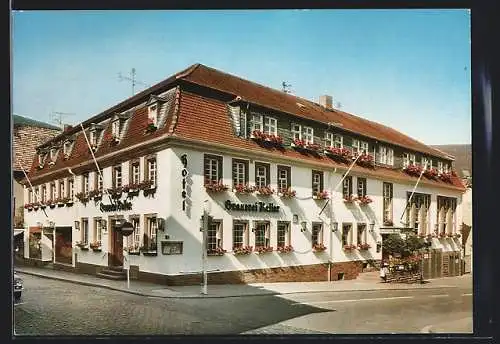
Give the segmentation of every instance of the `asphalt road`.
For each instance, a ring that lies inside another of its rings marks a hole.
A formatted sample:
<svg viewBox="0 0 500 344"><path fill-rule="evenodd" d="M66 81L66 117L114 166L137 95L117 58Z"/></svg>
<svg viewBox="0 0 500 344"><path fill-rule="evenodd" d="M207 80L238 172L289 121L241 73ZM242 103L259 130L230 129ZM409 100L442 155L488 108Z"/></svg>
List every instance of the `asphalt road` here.
<svg viewBox="0 0 500 344"><path fill-rule="evenodd" d="M95 336L118 335L168 335L191 334L262 334L381 333L418 333L426 326L472 317L472 306L471 285L458 285L453 288L359 292L338 292L230 298L196 299L168 299L143 297L95 287L91 287L25 275L23 277L25 288L21 303L15 306L14 316L16 335L90 335ZM458 327L456 332L465 332Z"/></svg>

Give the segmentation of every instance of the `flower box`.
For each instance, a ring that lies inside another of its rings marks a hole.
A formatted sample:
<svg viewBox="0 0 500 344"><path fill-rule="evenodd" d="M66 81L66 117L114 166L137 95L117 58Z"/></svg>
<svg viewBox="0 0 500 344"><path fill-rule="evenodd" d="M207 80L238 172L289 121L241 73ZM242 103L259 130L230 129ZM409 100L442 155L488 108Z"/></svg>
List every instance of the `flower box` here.
<svg viewBox="0 0 500 344"><path fill-rule="evenodd" d="M154 121L148 120L148 122L145 129L144 133L146 134L155 132L157 130L157 126L152 122Z"/></svg>
<svg viewBox="0 0 500 344"><path fill-rule="evenodd" d="M361 205L366 205L372 202L372 199L367 196L363 196L356 198L356 202L357 200L360 204Z"/></svg>
<svg viewBox="0 0 500 344"><path fill-rule="evenodd" d="M122 187L118 186L120 187L116 187L108 188L107 190L108 194L114 199L118 199L121 198L122 194Z"/></svg>
<svg viewBox="0 0 500 344"><path fill-rule="evenodd" d="M327 249L325 245L321 243L317 244L314 244L312 248L314 252L322 252L326 250Z"/></svg>
<svg viewBox="0 0 500 344"><path fill-rule="evenodd" d="M356 247L360 250L367 250L371 248L371 246L370 245L366 243L361 243L363 244L358 244L358 247Z"/></svg>
<svg viewBox="0 0 500 344"><path fill-rule="evenodd" d="M291 144L292 149L293 148L300 149L304 149L306 144L304 140L294 139Z"/></svg>
<svg viewBox="0 0 500 344"><path fill-rule="evenodd" d="M433 168L429 169L426 169L423 174L426 178L435 180L436 179L438 178L438 174L439 175L437 170Z"/></svg>
<svg viewBox="0 0 500 344"><path fill-rule="evenodd" d="M205 186L206 191L212 193L224 192L228 190L229 188L228 186L221 183L206 183Z"/></svg>
<svg viewBox="0 0 500 344"><path fill-rule="evenodd" d="M256 189L252 186L247 185L249 184L242 185L244 184L237 184L239 185L235 185L233 189L233 192L243 194L250 194L254 192L255 190Z"/></svg>
<svg viewBox="0 0 500 344"><path fill-rule="evenodd" d="M293 252L293 247L289 245L287 246L278 246L277 248L277 252L282 253L288 253Z"/></svg>
<svg viewBox="0 0 500 344"><path fill-rule="evenodd" d="M310 151L314 152L318 152L321 148L322 147L318 144L312 143L307 143L304 148Z"/></svg>
<svg viewBox="0 0 500 344"><path fill-rule="evenodd" d="M144 245L139 248L139 251L145 256L157 256L157 244L156 242L152 242L147 245Z"/></svg>
<svg viewBox="0 0 500 344"><path fill-rule="evenodd" d="M296 191L292 190L289 188L287 189L282 189L278 192L278 196L284 198L291 199L289 198L294 198L296 195Z"/></svg>
<svg viewBox="0 0 500 344"><path fill-rule="evenodd" d="M317 200L321 200L328 199L329 197L328 192L325 190L318 192L314 192L313 195L313 199Z"/></svg>
<svg viewBox="0 0 500 344"><path fill-rule="evenodd" d="M259 254L269 253L273 251L273 247L260 246L256 246L254 251Z"/></svg>
<svg viewBox="0 0 500 344"><path fill-rule="evenodd" d="M445 238L446 237L446 233L439 233L439 237L441 238Z"/></svg>
<svg viewBox="0 0 500 344"><path fill-rule="evenodd" d="M402 169L407 174L412 176L419 177L423 170L421 166L413 164L410 164Z"/></svg>
<svg viewBox="0 0 500 344"><path fill-rule="evenodd" d="M356 162L359 165L363 167L371 168L374 167L374 161L373 156L369 154L364 153L362 154L361 154Z"/></svg>
<svg viewBox="0 0 500 344"><path fill-rule="evenodd" d="M350 159L352 159L352 155L351 151L345 148L326 147L328 148L325 148L324 153L329 156L336 160L339 160L343 162L349 162Z"/></svg>
<svg viewBox="0 0 500 344"><path fill-rule="evenodd" d="M88 194L89 199L94 199L94 201L96 201L102 199L102 192L99 190L90 190Z"/></svg>
<svg viewBox="0 0 500 344"><path fill-rule="evenodd" d="M352 244L347 244L349 245L344 245L343 248L343 250L348 251L355 250L356 248L356 246Z"/></svg>
<svg viewBox="0 0 500 344"><path fill-rule="evenodd" d="M274 190L268 186L264 187L256 188L257 193L260 195L264 196L268 196L274 194Z"/></svg>
<svg viewBox="0 0 500 344"><path fill-rule="evenodd" d="M233 247L233 254L236 255L247 255L253 252L253 247L249 246L241 246L239 247Z"/></svg>
<svg viewBox="0 0 500 344"><path fill-rule="evenodd" d="M344 196L343 200L345 204L346 203L353 203L357 198L352 195L348 195L350 196Z"/></svg>
<svg viewBox="0 0 500 344"><path fill-rule="evenodd" d="M425 238L427 235L425 233L421 233L417 236L421 238Z"/></svg>
<svg viewBox="0 0 500 344"><path fill-rule="evenodd" d="M101 247L101 242L99 241L93 241L95 242L91 242L89 245L91 249L100 249Z"/></svg>
<svg viewBox="0 0 500 344"><path fill-rule="evenodd" d="M80 193L75 194L75 197L82 203L87 203L89 200L88 194L82 192L78 192Z"/></svg>
<svg viewBox="0 0 500 344"><path fill-rule="evenodd" d="M383 223L384 226L393 226L393 221L391 220L385 220Z"/></svg>
<svg viewBox="0 0 500 344"><path fill-rule="evenodd" d="M220 256L224 255L227 251L225 249L218 247L214 249L211 249L207 250L207 255L210 256Z"/></svg>
<svg viewBox="0 0 500 344"><path fill-rule="evenodd" d="M262 141L266 139L268 135L259 130L255 130L251 133L250 138L256 141Z"/></svg>
<svg viewBox="0 0 500 344"><path fill-rule="evenodd" d="M444 182L451 183L451 179L452 175L453 174L444 172L439 175L440 180L442 180Z"/></svg>
<svg viewBox="0 0 500 344"><path fill-rule="evenodd" d="M270 142L275 145L278 146L282 146L283 142L283 140L281 136L277 135L269 135Z"/></svg>
<svg viewBox="0 0 500 344"><path fill-rule="evenodd" d="M89 244L85 242L81 242L77 241L74 245L82 250L88 250L89 248Z"/></svg>

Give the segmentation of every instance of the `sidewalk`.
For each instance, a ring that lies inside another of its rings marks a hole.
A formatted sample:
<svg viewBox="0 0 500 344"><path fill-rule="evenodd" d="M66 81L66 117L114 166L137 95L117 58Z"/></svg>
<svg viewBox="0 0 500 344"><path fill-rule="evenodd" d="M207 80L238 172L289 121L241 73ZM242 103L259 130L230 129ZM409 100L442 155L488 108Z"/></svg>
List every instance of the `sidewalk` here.
<svg viewBox="0 0 500 344"><path fill-rule="evenodd" d="M420 332L425 333L473 333L473 318L471 317L461 319L442 323L434 325L427 326Z"/></svg>
<svg viewBox="0 0 500 344"><path fill-rule="evenodd" d="M149 297L172 298L222 298L246 296L254 296L305 293L354 291L391 290L422 289L453 288L453 280L460 278L468 278L465 276L444 278L432 280L425 284L393 284L370 281L350 280L330 282L293 282L238 284L220 285L208 285L208 295L202 295L200 286L168 286L132 280L130 282L130 289L127 288L127 282L102 279L96 276L67 272L45 268L29 267L15 267L15 271L22 275L23 274L58 280L90 286L94 286Z"/></svg>

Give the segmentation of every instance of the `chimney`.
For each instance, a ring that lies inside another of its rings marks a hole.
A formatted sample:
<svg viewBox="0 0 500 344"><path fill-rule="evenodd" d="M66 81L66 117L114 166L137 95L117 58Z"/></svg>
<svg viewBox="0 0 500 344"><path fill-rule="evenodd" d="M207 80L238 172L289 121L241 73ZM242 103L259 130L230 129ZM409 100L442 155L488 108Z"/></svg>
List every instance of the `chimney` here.
<svg viewBox="0 0 500 344"><path fill-rule="evenodd" d="M64 124L64 126L63 131L65 132L73 128L72 127L72 126L68 124Z"/></svg>
<svg viewBox="0 0 500 344"><path fill-rule="evenodd" d="M327 109L333 109L333 100L332 96L328 95L321 95L319 98L319 104Z"/></svg>

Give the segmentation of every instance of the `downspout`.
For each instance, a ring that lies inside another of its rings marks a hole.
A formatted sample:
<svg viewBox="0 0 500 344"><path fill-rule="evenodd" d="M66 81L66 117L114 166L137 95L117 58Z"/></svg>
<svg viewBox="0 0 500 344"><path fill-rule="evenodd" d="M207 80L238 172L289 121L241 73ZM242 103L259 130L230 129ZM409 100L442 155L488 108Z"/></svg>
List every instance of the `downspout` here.
<svg viewBox="0 0 500 344"><path fill-rule="evenodd" d="M333 201L331 201L330 204L330 256L328 270L328 281L331 282L331 275L333 259L333 214L334 216L333 209ZM337 171L337 170L336 166L330 175L331 177L330 187L331 185L330 192L330 196L332 199L333 195L333 180L334 175Z"/></svg>

